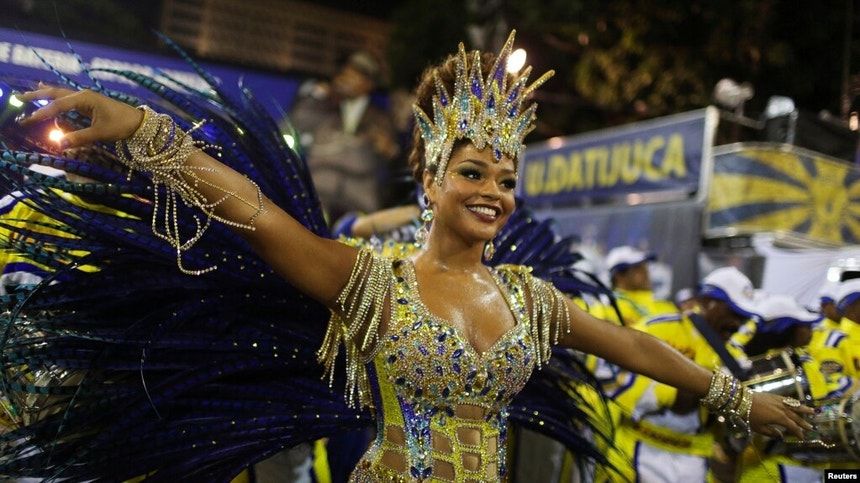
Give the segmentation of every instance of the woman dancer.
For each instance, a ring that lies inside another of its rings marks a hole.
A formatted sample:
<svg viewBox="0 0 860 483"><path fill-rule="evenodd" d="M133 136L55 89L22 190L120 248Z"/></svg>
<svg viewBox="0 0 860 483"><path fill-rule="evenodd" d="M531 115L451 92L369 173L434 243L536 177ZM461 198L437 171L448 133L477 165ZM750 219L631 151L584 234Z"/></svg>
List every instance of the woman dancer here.
<svg viewBox="0 0 860 483"><path fill-rule="evenodd" d="M775 437L777 424L800 437L811 426L802 418L812 410L770 394L753 394L727 375L706 371L656 339L594 319L546 282L534 278L525 267L505 266L490 270L481 260L493 250L489 243L513 211L518 159L524 137L533 127L535 107L529 96L549 75L527 86L528 70L514 80L504 73L513 40L513 33L498 57L461 50L427 72L418 90L416 152L424 168L419 172L429 208L424 249L409 259L388 259L316 235L267 198L253 182L199 149L171 118L146 107L137 109L93 92L46 87L19 96L23 101L51 100L20 123L25 126L72 110L92 120L90 126L64 135L64 148L116 141L119 157L129 169L150 171L154 181L202 210L208 218L228 223L284 279L310 297L330 307L333 314L320 358L331 370L341 345L346 349L348 399L372 407L379 422L377 438L352 475L353 481L493 481L505 478L505 432L508 402L524 386L532 371L545 365L555 344L586 351L657 380L700 395L705 406L754 431ZM171 236L181 263L187 244ZM180 203L178 196L162 203Z"/></svg>

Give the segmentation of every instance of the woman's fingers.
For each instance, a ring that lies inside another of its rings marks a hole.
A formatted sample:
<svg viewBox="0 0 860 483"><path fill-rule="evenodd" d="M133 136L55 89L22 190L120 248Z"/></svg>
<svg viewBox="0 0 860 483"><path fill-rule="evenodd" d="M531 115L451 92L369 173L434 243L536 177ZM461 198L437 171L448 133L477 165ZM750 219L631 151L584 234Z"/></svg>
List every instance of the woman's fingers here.
<svg viewBox="0 0 860 483"><path fill-rule="evenodd" d="M811 430L815 427L804 417L814 414L814 410L811 408L802 404L801 402L794 398L782 398L780 402L782 403L784 415L788 418L789 422L784 425L789 431L799 438L804 438L804 430Z"/></svg>
<svg viewBox="0 0 860 483"><path fill-rule="evenodd" d="M760 430L756 431L765 436L782 439L784 436L784 431L779 425L770 425L766 425L758 429Z"/></svg>
<svg viewBox="0 0 860 483"><path fill-rule="evenodd" d="M143 116L142 111L89 90L74 91L67 89L40 85L39 89L18 95L22 101L49 100L47 104L19 121L22 126L50 119L68 111L75 111L91 119L90 127L66 133L61 141L62 147L76 147L94 143L115 141L129 137L141 123Z"/></svg>
<svg viewBox="0 0 860 483"><path fill-rule="evenodd" d="M797 414L793 412L789 416L789 423L785 426L792 434L800 439L804 439L805 435L804 430L812 430L813 426L807 421Z"/></svg>
<svg viewBox="0 0 860 483"><path fill-rule="evenodd" d="M783 437L789 435L793 435L800 439L805 438L805 432L814 429L813 425L805 418L815 413L813 409L802 404L797 399L780 397L772 394L764 393L754 393L754 411L756 415L754 425L754 430L766 436L775 437Z"/></svg>

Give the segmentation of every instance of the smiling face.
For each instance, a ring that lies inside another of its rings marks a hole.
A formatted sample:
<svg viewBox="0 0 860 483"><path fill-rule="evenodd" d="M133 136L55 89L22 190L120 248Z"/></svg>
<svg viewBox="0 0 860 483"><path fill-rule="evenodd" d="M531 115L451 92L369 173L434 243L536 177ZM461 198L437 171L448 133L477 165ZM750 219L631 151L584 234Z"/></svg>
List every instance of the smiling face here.
<svg viewBox="0 0 860 483"><path fill-rule="evenodd" d="M507 221L515 207L514 194L517 180L515 163L506 155L499 161L495 160L489 147L479 151L471 142L466 142L453 150L441 185L436 185L431 172L425 170L424 179L424 188L430 199L435 215L433 227L442 230L449 230L467 243L482 243L493 239Z"/></svg>

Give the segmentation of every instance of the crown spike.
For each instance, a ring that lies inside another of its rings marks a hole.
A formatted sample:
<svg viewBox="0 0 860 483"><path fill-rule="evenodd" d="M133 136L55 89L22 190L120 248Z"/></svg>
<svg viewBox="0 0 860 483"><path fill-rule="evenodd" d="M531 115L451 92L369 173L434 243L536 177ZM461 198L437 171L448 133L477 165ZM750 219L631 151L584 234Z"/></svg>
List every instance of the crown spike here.
<svg viewBox="0 0 860 483"><path fill-rule="evenodd" d="M486 79L482 76L480 51L473 51L471 55L471 67L467 67L469 58L463 43L459 44L456 60L454 85L453 92L449 92L438 76L434 76L436 93L432 103L434 112L432 118L415 104L413 108L418 128L425 145L425 166L436 166L435 181L437 185L441 185L455 141L468 138L480 151L488 146L492 149L494 159L498 162L505 155L517 160L524 148L523 140L534 128L536 103L521 113L522 103L555 72L549 70L531 85L527 84L532 68L527 66L519 76L509 82L507 63L514 44L515 30L511 32L497 57Z"/></svg>

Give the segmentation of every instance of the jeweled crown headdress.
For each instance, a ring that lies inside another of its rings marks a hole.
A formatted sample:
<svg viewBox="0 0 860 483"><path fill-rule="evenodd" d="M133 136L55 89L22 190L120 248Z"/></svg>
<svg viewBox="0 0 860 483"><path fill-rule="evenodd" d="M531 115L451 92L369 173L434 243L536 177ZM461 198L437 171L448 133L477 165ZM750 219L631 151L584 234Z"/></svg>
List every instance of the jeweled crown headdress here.
<svg viewBox="0 0 860 483"><path fill-rule="evenodd" d="M486 79L482 77L480 51L473 51L471 68L467 69L467 54L463 43L459 44L453 95L449 93L436 73L435 75L436 94L433 98L433 121L417 104L413 107L418 127L425 144L425 162L428 167L435 164L438 168L435 175L437 185L441 184L454 143L458 140L468 137L480 151L489 145L493 150L494 159L500 160L503 154L516 159L522 153L524 137L534 129L536 103L524 111L520 108L530 94L554 74L551 69L528 87L527 82L532 69L529 65L508 85L507 65L516 32L512 30Z"/></svg>

